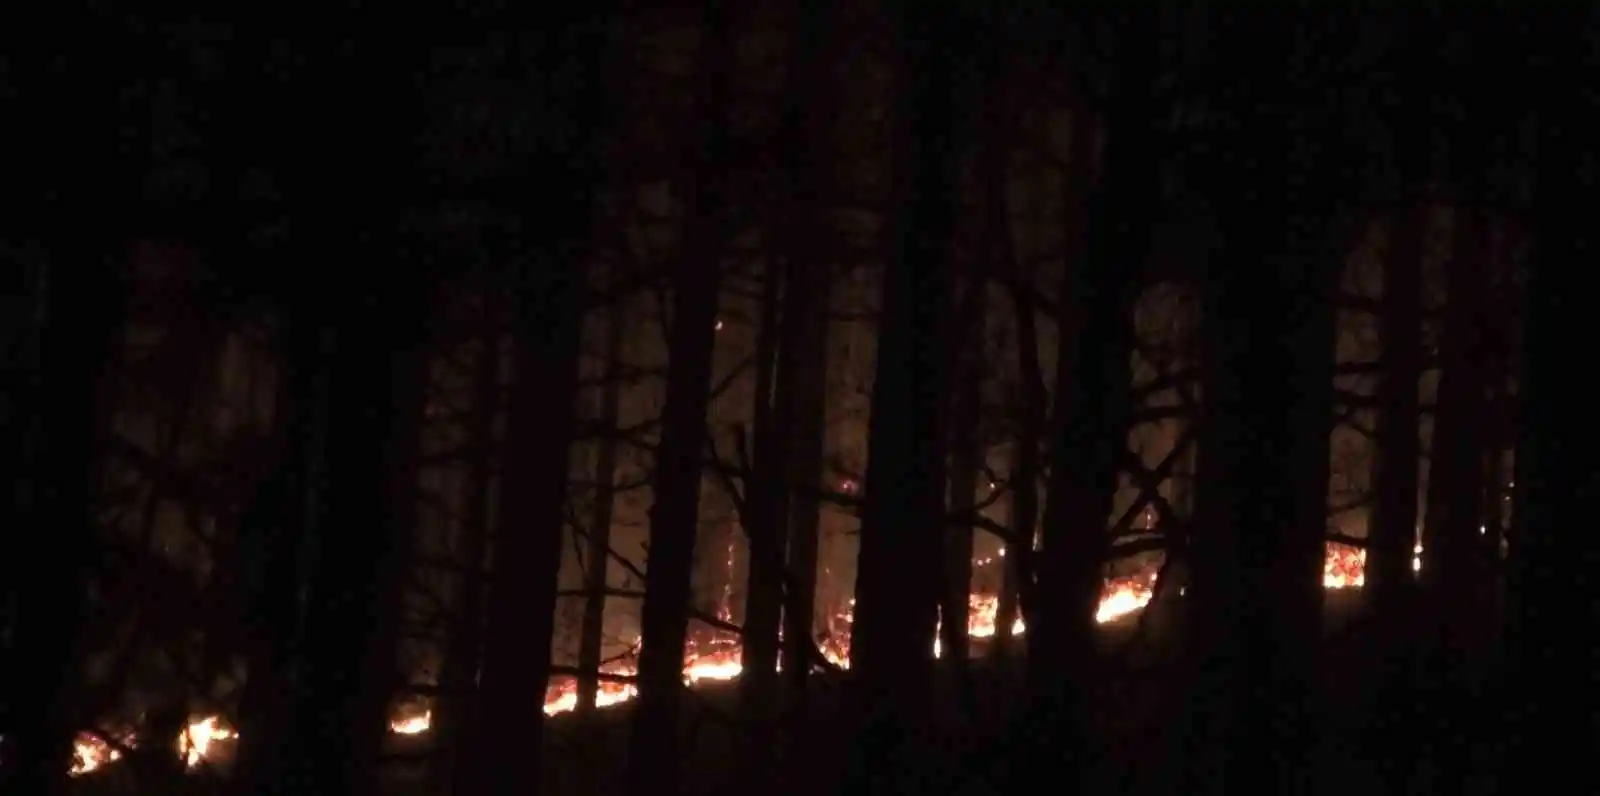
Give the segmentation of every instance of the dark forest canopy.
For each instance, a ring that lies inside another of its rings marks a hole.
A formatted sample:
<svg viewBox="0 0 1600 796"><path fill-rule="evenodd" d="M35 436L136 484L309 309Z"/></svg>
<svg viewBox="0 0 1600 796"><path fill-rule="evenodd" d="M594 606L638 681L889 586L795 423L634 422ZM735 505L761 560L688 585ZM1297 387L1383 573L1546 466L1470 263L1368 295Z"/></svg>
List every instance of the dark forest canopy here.
<svg viewBox="0 0 1600 796"><path fill-rule="evenodd" d="M0 562L0 794L245 793L368 795L849 793L1025 794L1056 785L1085 793L1517 793L1548 779L1595 791L1597 604L1584 587L1600 553L1583 520L1597 490L1582 361L1585 285L1596 237L1597 21L1590 5L1044 3L701 2L386 8L338 2L312 17L223 9L167 16L74 4L10 29L0 53L0 173L18 201L0 229L0 409L8 550Z"/></svg>

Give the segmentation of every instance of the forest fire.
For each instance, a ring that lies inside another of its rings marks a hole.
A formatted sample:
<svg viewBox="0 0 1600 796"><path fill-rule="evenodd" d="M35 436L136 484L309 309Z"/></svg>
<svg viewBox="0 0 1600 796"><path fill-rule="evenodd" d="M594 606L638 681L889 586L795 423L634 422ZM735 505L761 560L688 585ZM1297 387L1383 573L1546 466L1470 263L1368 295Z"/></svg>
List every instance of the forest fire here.
<svg viewBox="0 0 1600 796"><path fill-rule="evenodd" d="M1155 571L1108 579L1096 617L1099 623L1108 623L1139 611L1151 601L1156 581ZM726 681L737 677L743 668L737 643L713 643L712 648L703 652L692 649L685 654L684 681L691 684L703 681ZM215 715L194 720L177 742L187 764L192 767L207 760L217 742L237 739L238 734ZM1364 582L1365 550L1330 542L1324 564L1323 585L1329 589L1360 588ZM119 747L132 748L138 740L131 734L114 745L95 735L84 733L76 741L71 773L76 776L89 773L121 758ZM636 673L631 666L619 662L604 667L603 674L615 678L598 683L597 707L607 707L631 700L638 691L628 679ZM968 631L971 637L981 639L995 636L998 599L992 595L974 594L971 599ZM548 716L574 711L578 704L578 685L568 678L551 684L543 710ZM388 729L396 735L419 735L431 729L432 712L425 710L394 717ZM823 646L824 655L840 667L848 667L848 639L840 639ZM1012 633L1020 636L1027 628L1019 617L1013 626ZM839 617L843 625L849 625L849 611Z"/></svg>
<svg viewBox="0 0 1600 796"><path fill-rule="evenodd" d="M207 760L217 742L236 739L238 734L217 715L192 720L175 741L177 749L189 767L194 767ZM133 748L137 746L137 737L130 733L113 744L98 735L83 733L75 740L72 764L69 772L73 777L88 774L122 758L121 748Z"/></svg>

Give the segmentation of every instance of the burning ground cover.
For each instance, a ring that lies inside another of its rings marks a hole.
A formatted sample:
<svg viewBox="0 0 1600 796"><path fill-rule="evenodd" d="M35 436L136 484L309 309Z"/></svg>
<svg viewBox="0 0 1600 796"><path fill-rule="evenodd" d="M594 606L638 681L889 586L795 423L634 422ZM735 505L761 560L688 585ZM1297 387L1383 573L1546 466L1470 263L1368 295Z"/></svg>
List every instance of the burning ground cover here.
<svg viewBox="0 0 1600 796"><path fill-rule="evenodd" d="M735 639L718 638L702 646L691 645L685 652L684 681L691 685L734 680L742 672L741 651ZM1131 575L1107 579L1096 618L1104 625L1139 612L1151 601L1156 583L1156 570L1151 568ZM195 716L180 738L174 740L190 768L210 761L237 740L239 732L220 716ZM75 776L89 774L121 759L123 750L137 747L142 740L130 732L107 737L87 732L79 735L75 745L71 773ZM1364 550L1330 542L1325 560L1324 586L1329 589L1359 588L1363 584ZM627 660L607 664L601 672L611 678L600 681L596 707L604 708L627 702L636 695L636 688L629 680L636 672ZM971 638L982 640L995 637L998 600L994 595L973 594L968 629ZM399 736L418 736L430 731L432 715L425 705L415 705L398 712L391 720L389 731ZM577 683L570 677L552 679L543 708L547 715L559 715L577 709ZM845 669L850 661L848 631L831 636L820 645L826 658ZM849 628L850 614L848 606L832 624L841 628ZM1019 618L1013 626L1014 635L1026 634L1026 624ZM932 650L939 655L936 640Z"/></svg>

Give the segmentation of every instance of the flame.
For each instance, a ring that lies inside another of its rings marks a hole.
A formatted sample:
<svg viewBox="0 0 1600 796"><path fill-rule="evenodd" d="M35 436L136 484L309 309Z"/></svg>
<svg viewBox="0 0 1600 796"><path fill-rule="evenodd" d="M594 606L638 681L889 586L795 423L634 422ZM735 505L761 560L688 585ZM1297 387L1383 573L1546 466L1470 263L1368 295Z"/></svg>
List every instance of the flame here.
<svg viewBox="0 0 1600 796"><path fill-rule="evenodd" d="M716 639L702 652L692 645L686 654L683 677L685 684L732 680L742 672L741 652L735 640ZM1108 623L1146 608L1153 595L1157 574L1152 573L1107 580L1095 618L1098 623ZM193 720L178 740L178 749L191 768L208 758L216 741L235 740L239 735L215 715ZM1322 583L1328 589L1360 588L1364 583L1365 550L1340 543L1328 543ZM79 777L120 759L120 751L100 738L86 733L79 736L75 744L71 774ZM595 706L606 707L631 700L637 695L636 685L623 679L635 676L637 670L623 662L602 666L602 674L619 679L602 680L598 685ZM990 638L997 632L998 597L974 593L970 599L968 631L972 638ZM570 678L550 683L543 711L550 716L572 711L579 705L577 683ZM400 715L390 721L389 730L396 735L417 735L430 731L432 723L431 709ZM848 668L849 647L847 629L819 641L821 652L835 665ZM833 620L834 627L849 628L854 599ZM1013 624L1012 633L1021 636L1027 629L1020 616ZM1414 548L1413 570L1421 570L1421 544ZM132 735L121 741L123 746L134 746ZM933 650L939 654L937 638Z"/></svg>
<svg viewBox="0 0 1600 796"><path fill-rule="evenodd" d="M95 771L108 764L120 760L122 753L97 736L85 733L78 736L74 743L72 763L68 773L72 776L79 776Z"/></svg>
<svg viewBox="0 0 1600 796"><path fill-rule="evenodd" d="M175 739L175 748L190 768L210 759L216 742L237 739L238 734L219 717L215 715L193 719ZM74 741L73 757L69 771L70 776L79 776L90 773L121 759L122 753L118 748L97 735L81 732ZM137 746L137 737L130 733L116 740L122 747L133 748Z"/></svg>
<svg viewBox="0 0 1600 796"><path fill-rule="evenodd" d="M215 742L236 739L237 733L225 725L218 716L210 716L190 723L178 740L178 750L183 756L187 766L193 767L205 760Z"/></svg>
<svg viewBox="0 0 1600 796"><path fill-rule="evenodd" d="M426 710L421 713L394 719L390 722L389 728L392 733L404 735L414 735L427 731L431 726L431 710Z"/></svg>

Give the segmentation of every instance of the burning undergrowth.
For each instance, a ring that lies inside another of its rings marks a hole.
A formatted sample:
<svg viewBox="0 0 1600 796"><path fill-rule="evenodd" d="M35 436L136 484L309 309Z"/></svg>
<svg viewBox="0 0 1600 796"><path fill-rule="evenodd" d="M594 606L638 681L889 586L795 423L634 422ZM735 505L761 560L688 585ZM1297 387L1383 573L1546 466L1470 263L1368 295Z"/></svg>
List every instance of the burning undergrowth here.
<svg viewBox="0 0 1600 796"><path fill-rule="evenodd" d="M734 680L742 672L741 651L737 639L725 634L687 645L684 666L684 681L691 685ZM195 716L174 744L190 768L227 759L240 733L221 715ZM1097 621L1108 624L1142 610L1154 596L1158 568L1151 566L1130 575L1110 578L1106 583L1097 615ZM133 731L81 733L75 745L71 773L76 776L92 773L122 759L125 752L144 742ZM1359 588L1363 583L1364 550L1340 544L1329 544L1324 569L1324 586L1329 589ZM636 695L633 658L626 657L604 664L595 705L601 709L626 702ZM834 665L849 668L849 603L825 624L835 629L818 640L820 650ZM389 731L398 736L419 736L430 732L433 716L427 702L412 702L400 707L390 722ZM998 600L993 594L974 593L971 598L968 631L972 638L980 640L995 637ZM560 715L577 709L578 689L575 678L556 677L549 684L543 709L547 715ZM1018 618L1011 631L1016 635L1026 634L1026 623ZM936 641L931 651L939 655Z"/></svg>

